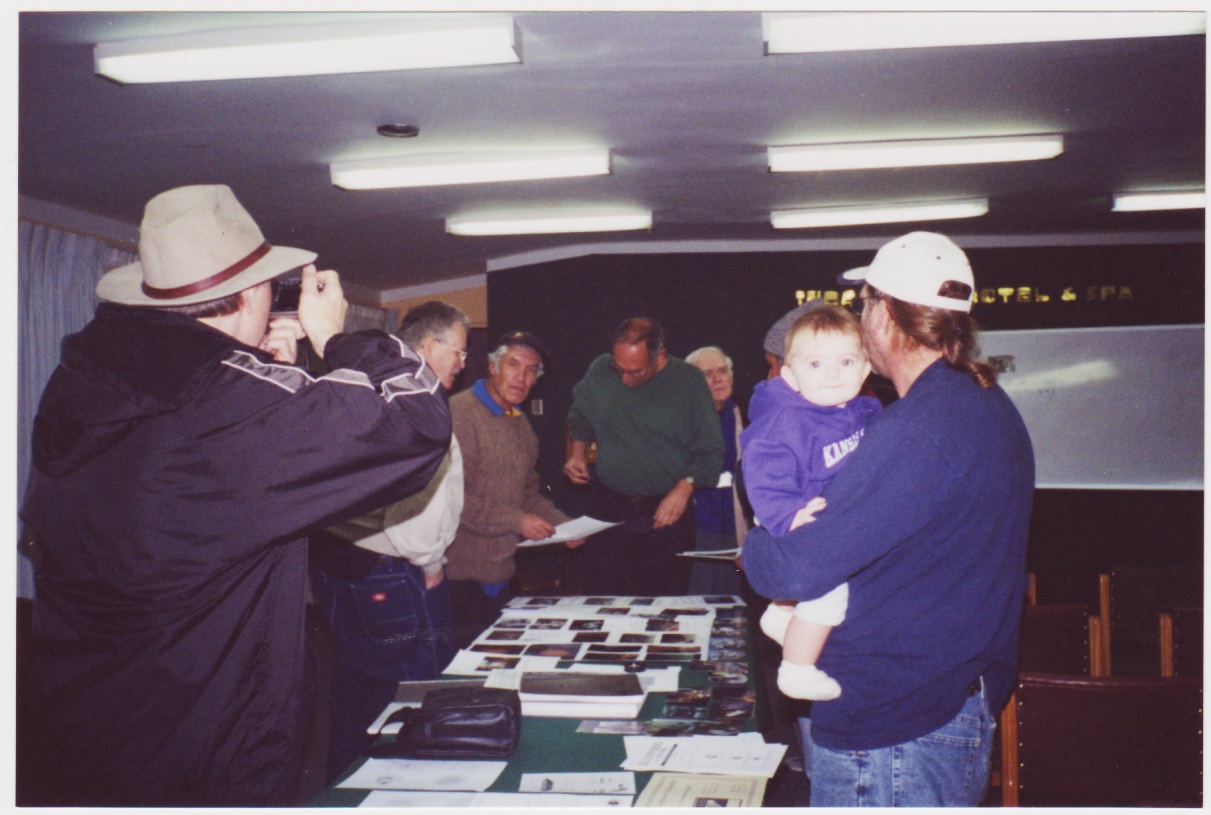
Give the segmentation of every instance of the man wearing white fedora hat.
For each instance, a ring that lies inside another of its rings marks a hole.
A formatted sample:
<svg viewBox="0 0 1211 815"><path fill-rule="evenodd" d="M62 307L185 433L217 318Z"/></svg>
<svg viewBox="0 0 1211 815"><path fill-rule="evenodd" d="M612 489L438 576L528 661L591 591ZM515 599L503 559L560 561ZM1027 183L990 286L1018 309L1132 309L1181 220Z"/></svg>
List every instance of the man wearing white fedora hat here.
<svg viewBox="0 0 1211 815"><path fill-rule="evenodd" d="M193 186L169 190L148 202L140 231L139 262L111 271L96 286L102 302L88 327L63 341L61 363L48 384L35 419L33 468L22 515L37 544L34 675L40 692L35 754L38 777L23 779L32 805L287 805L298 803L303 737L305 537L312 531L397 500L426 485L450 443L450 411L436 375L417 355L383 332L342 333L346 305L336 272L315 270L313 252L271 245L226 186ZM299 317L269 320L272 278L302 266ZM317 379L291 364L304 337L333 372Z"/></svg>
<svg viewBox="0 0 1211 815"><path fill-rule="evenodd" d="M810 600L849 580L850 604L846 621L833 630L818 663L845 688L839 699L814 703L804 746L810 749L811 806L978 806L986 789L995 716L1008 697L1016 674L1019 614L1025 587L1025 552L1034 483L1033 448L1021 417L987 365L978 362L971 308L974 279L965 252L941 234L914 232L883 245L869 266L845 273L846 280L863 286L857 300L874 370L892 381L899 398L868 424L863 441L822 494L828 505L813 520L778 539L757 528L746 537L742 562L752 587L764 596Z"/></svg>

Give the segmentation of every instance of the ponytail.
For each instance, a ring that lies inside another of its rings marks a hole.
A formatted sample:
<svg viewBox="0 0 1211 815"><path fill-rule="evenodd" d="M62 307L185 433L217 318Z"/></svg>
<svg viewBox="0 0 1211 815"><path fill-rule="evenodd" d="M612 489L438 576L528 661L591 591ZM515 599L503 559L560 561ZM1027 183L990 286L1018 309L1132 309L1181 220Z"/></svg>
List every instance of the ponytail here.
<svg viewBox="0 0 1211 815"><path fill-rule="evenodd" d="M904 340L916 347L924 347L939 353L950 368L969 374L981 388L992 388L996 383L996 373L990 366L978 360L977 325L968 313L947 309L933 308L906 302L880 293L880 297L885 300L892 320L900 330Z"/></svg>

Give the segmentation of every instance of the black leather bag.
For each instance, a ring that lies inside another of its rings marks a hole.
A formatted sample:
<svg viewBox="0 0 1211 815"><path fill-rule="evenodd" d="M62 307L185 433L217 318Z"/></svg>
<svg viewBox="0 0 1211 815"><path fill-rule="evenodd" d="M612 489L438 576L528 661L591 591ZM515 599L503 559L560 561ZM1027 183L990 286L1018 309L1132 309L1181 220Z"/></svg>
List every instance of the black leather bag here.
<svg viewBox="0 0 1211 815"><path fill-rule="evenodd" d="M474 687L437 688L427 692L420 708L403 708L388 718L387 723L402 722L396 742L375 744L370 755L443 759L506 758L514 752L519 740L522 720L520 699L517 691L495 688Z"/></svg>

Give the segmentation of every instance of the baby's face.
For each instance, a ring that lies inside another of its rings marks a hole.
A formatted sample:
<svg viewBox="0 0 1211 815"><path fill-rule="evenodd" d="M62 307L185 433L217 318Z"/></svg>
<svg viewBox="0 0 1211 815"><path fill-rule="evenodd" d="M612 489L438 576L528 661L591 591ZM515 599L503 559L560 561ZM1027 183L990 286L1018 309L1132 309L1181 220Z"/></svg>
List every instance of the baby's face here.
<svg viewBox="0 0 1211 815"><path fill-rule="evenodd" d="M817 333L802 331L793 338L789 354L780 373L785 381L809 402L824 407L843 406L858 394L871 368L858 337L850 333L825 332Z"/></svg>

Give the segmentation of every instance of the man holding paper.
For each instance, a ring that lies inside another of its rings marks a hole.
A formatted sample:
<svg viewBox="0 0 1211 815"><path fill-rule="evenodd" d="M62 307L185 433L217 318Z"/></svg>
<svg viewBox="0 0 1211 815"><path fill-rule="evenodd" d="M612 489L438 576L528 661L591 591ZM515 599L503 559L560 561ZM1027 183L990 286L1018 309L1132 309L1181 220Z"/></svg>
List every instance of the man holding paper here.
<svg viewBox="0 0 1211 815"><path fill-rule="evenodd" d="M462 451L464 466L464 506L455 538L447 552L447 570L455 612L456 644L465 645L496 619L503 604L510 598L509 582L516 570L515 553L520 539L541 540L554 534L555 526L570 519L540 493L537 471L538 441L528 420L516 406L524 402L543 371L547 351L540 341L528 332L514 331L502 335L489 354L489 375L450 400L453 430ZM565 542L570 549L583 544L583 538Z"/></svg>

